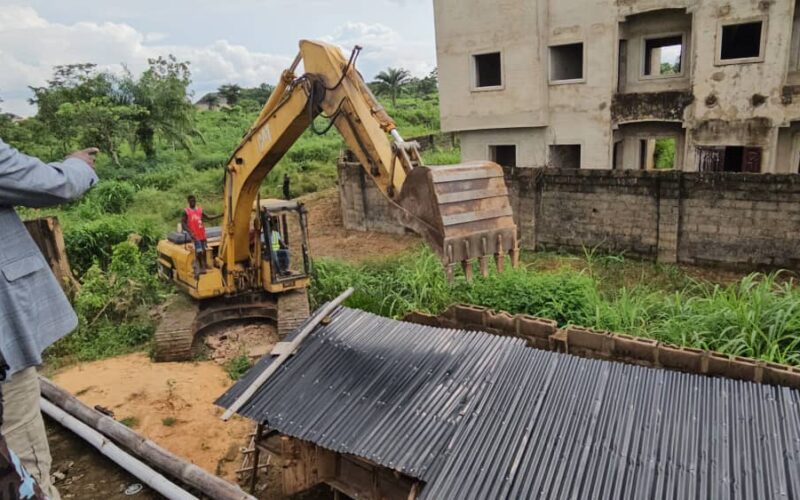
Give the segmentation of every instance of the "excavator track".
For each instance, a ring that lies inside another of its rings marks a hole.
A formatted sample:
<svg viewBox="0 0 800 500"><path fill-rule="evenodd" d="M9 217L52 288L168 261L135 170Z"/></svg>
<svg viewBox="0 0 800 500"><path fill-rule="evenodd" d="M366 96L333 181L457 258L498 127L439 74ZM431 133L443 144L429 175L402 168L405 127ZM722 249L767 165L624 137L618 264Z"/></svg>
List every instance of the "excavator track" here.
<svg viewBox="0 0 800 500"><path fill-rule="evenodd" d="M306 289L284 292L276 297L265 293L254 293L202 301L200 305L194 304L168 308L164 318L155 333L154 358L156 362L185 361L191 360L193 351L192 347L196 338L211 328L234 324L253 323L264 323L276 325L279 337L283 338L299 326L310 314Z"/></svg>
<svg viewBox="0 0 800 500"><path fill-rule="evenodd" d="M164 316L157 329L154 336L153 357L156 362L186 361L192 358L192 345L194 337L194 323L198 313L198 307L196 303L185 301L176 300L166 308Z"/></svg>
<svg viewBox="0 0 800 500"><path fill-rule="evenodd" d="M284 293L278 296L278 334L280 339L283 339L301 325L307 319L310 314L307 292L305 288Z"/></svg>

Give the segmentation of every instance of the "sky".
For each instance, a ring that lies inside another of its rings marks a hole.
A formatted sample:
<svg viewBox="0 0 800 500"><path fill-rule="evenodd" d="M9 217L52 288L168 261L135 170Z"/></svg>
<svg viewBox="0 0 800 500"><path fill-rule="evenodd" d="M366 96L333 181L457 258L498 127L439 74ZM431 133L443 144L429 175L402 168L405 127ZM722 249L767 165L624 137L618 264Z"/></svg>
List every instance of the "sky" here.
<svg viewBox="0 0 800 500"><path fill-rule="evenodd" d="M404 67L417 76L425 76L435 65L435 49L432 0L193 0L0 0L0 110L26 116L36 113L28 101L32 94L27 87L44 85L51 75L53 66L91 61L103 69L122 71L123 65L136 73L142 72L148 58L170 54L191 62L194 100L228 82L250 87L265 82L274 84L282 70L289 65L297 52L297 41L303 38L320 39L337 44L349 51L356 44L365 47L357 66L367 79L386 67Z"/></svg>

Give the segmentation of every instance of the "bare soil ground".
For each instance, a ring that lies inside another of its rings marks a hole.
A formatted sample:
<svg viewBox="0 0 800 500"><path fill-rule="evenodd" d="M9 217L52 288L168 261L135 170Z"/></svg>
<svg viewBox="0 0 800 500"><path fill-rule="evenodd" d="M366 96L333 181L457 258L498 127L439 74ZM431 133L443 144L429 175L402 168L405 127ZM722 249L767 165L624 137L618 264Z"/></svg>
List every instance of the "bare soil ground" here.
<svg viewBox="0 0 800 500"><path fill-rule="evenodd" d="M233 481L242 458L241 449L245 445L253 426L251 422L237 417L226 423L220 420L221 411L212 402L232 384L231 380L221 365L212 361L180 363L153 363L143 352L79 365L62 370L53 377L54 382L72 393L89 406L100 405L114 412L116 418L175 454L185 458L210 472Z"/></svg>
<svg viewBox="0 0 800 500"><path fill-rule="evenodd" d="M306 204L309 213L308 222L310 253L314 257L330 257L354 263L383 258L405 252L420 244L421 240L418 236L412 234L402 235L392 235L370 232L353 231L344 229L341 216L339 195L337 189L333 188L301 197L300 201Z"/></svg>

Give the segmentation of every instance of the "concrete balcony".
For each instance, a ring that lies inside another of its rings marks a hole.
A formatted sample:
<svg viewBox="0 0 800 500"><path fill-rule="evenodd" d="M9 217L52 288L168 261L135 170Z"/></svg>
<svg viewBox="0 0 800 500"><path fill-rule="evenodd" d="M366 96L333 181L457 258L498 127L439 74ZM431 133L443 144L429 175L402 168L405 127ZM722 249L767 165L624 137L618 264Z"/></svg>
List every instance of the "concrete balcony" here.
<svg viewBox="0 0 800 500"><path fill-rule="evenodd" d="M666 121L679 122L683 121L684 109L694 101L693 93L686 91L663 91L665 92L641 93L618 93L614 95L611 111L613 120L616 124L643 121Z"/></svg>

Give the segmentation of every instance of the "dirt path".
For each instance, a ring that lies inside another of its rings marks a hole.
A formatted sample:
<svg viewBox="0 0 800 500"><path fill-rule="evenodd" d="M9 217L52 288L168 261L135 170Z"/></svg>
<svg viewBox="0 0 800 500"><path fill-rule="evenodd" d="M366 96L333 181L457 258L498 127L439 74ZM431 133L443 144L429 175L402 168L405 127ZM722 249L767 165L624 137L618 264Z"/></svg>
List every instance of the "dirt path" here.
<svg viewBox="0 0 800 500"><path fill-rule="evenodd" d="M231 385L230 378L222 367L214 361L182 363L152 363L143 352L74 366L57 373L53 378L54 382L72 393L89 406L101 405L113 411L116 419L125 422L136 430L172 452L189 460L208 471L235 482L235 471L241 463L241 450L252 427L252 422L236 417L227 423L220 421L221 410L213 405L213 401Z"/></svg>
<svg viewBox="0 0 800 500"><path fill-rule="evenodd" d="M354 263L383 258L405 252L420 244L421 239L415 235L394 235L369 232L352 231L344 229L341 216L339 195L337 189L333 188L302 197L299 201L305 203L308 209L309 242L312 257L331 257Z"/></svg>

